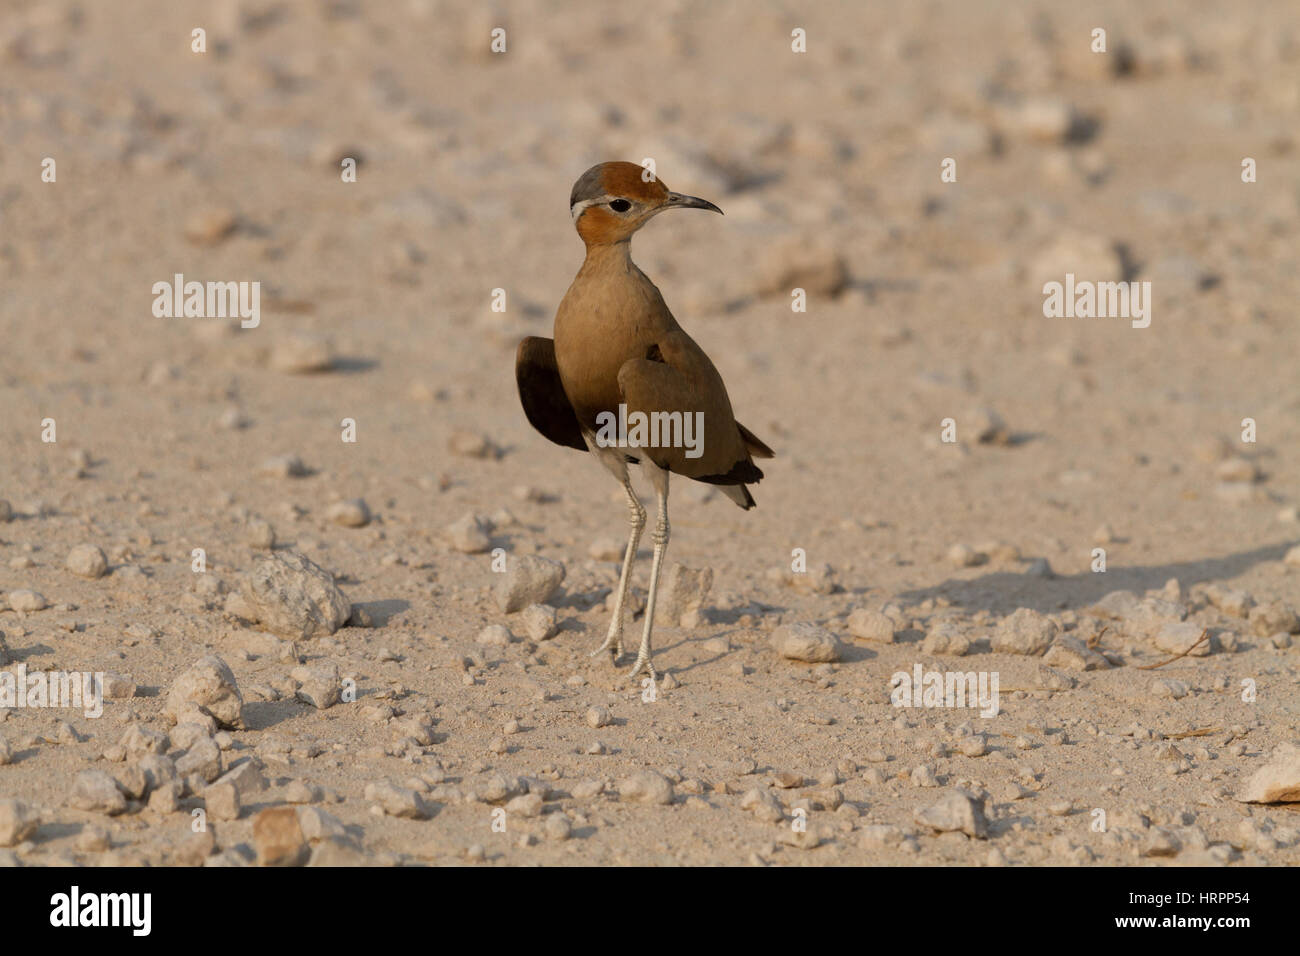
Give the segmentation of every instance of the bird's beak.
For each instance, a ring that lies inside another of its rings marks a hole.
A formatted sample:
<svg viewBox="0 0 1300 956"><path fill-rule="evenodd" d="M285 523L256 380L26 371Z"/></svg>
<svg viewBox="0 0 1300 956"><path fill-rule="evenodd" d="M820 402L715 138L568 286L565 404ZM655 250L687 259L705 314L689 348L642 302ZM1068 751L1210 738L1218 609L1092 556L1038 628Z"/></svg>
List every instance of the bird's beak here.
<svg viewBox="0 0 1300 956"><path fill-rule="evenodd" d="M674 192L669 192L665 208L693 208L710 210L722 214L722 210L713 203L703 199Z"/></svg>

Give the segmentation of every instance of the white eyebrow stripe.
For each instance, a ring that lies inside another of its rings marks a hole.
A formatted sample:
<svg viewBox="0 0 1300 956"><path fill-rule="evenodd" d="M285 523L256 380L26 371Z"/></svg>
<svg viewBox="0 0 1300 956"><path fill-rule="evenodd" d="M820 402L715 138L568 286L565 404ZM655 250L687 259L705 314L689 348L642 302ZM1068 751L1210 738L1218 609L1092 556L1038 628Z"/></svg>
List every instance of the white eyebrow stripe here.
<svg viewBox="0 0 1300 956"><path fill-rule="evenodd" d="M582 200L572 206L571 211L572 220L576 222L587 208L593 205L600 205L612 201L615 197L606 194L596 198Z"/></svg>

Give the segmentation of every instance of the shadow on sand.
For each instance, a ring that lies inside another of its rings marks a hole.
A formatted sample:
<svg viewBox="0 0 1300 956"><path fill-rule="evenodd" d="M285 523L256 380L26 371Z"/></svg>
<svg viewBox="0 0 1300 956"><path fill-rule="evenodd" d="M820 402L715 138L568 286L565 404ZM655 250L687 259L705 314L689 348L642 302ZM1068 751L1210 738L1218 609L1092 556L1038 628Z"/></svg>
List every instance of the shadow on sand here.
<svg viewBox="0 0 1300 956"><path fill-rule="evenodd" d="M1010 572L994 572L969 580L948 580L936 586L902 592L897 597L907 604L919 603L929 598L943 598L970 611L987 610L998 613L1007 613L1019 607L1027 607L1043 613L1091 606L1108 593L1119 590L1140 592L1160 588L1173 577L1185 588L1198 583L1234 578L1260 562L1281 560L1291 543L1281 543L1231 555L1163 565L1129 567L1110 565L1105 573L1089 572L1045 578Z"/></svg>

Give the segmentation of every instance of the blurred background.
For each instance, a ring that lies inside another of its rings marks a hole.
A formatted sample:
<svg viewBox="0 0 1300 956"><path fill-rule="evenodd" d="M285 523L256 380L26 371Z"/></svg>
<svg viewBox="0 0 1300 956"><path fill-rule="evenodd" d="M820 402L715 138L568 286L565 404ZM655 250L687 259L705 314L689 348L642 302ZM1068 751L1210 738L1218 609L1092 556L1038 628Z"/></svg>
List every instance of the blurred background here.
<svg viewBox="0 0 1300 956"><path fill-rule="evenodd" d="M530 432L514 397L511 349L522 334L548 334L554 309L582 258L565 206L572 182L595 161L651 158L670 187L719 202L727 218L681 217L638 235L634 255L723 372L739 415L783 454L758 494L760 527L782 545L852 523L895 527L869 546L879 557L947 547L950 526L973 521L991 534L1012 515L1035 531L1026 547L1060 561L1101 520L1143 529L1134 545L1210 553L1263 533L1296 490L1296 235L1300 30L1293 3L1150 3L663 3L652 7L570 3L330 2L8 2L0 19L0 323L1 476L13 499L73 494L66 454L104 458L115 488L146 472L187 503L240 486L265 456L292 452L334 480L334 493L443 481L451 433L467 428L511 454L461 461L451 489L409 500L422 523L485 505L483 483L554 485L575 460ZM1068 272L1152 281L1153 326L1135 331L1121 320L1043 318L1041 282ZM262 282L262 326L151 316L152 284L181 272L189 279ZM940 419L985 421L990 408L1017 439L996 450L938 445ZM1220 490L1214 468L1240 450L1259 466L1246 484ZM359 446L342 445L334 433L345 414L362 422ZM33 442L45 415L59 420L59 449ZM1260 444L1241 449L1239 420L1258 419ZM808 313L790 312L791 287L808 289ZM1242 158L1257 160L1258 183L1241 182ZM43 157L57 160L57 183L41 182ZM341 181L342 158L358 160L356 183ZM939 181L943 158L956 159L957 182ZM489 310L495 288L507 290L507 312ZM496 27L505 30L506 53L489 52ZM1107 53L1092 52L1094 28L1106 30ZM193 29L206 30L206 53L192 52ZM805 30L807 53L791 51L793 30Z"/></svg>

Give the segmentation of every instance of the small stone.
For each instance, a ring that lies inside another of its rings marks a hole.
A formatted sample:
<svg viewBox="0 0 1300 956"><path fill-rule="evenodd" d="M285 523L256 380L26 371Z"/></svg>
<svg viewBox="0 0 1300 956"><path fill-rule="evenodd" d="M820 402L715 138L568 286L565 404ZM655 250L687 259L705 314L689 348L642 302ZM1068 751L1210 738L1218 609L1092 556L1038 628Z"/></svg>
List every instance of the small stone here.
<svg viewBox="0 0 1300 956"><path fill-rule="evenodd" d="M503 625L495 624L484 627L476 637L476 643L482 646L493 647L507 647L511 641L511 632Z"/></svg>
<svg viewBox="0 0 1300 956"><path fill-rule="evenodd" d="M557 610L550 605L534 603L524 608L520 614L524 632L533 641L541 642L550 639L557 632Z"/></svg>
<svg viewBox="0 0 1300 956"><path fill-rule="evenodd" d="M182 750L188 750L201 741L211 738L214 728L210 719L204 723L194 721L186 719L174 726L170 733L170 746Z"/></svg>
<svg viewBox="0 0 1300 956"><path fill-rule="evenodd" d="M929 630L922 644L923 653L933 655L965 656L969 651L972 642L959 628L955 623L948 621L940 621Z"/></svg>
<svg viewBox="0 0 1300 956"><path fill-rule="evenodd" d="M76 845L78 850L85 853L96 853L108 850L111 846L111 839L108 831L102 827L85 825L77 836Z"/></svg>
<svg viewBox="0 0 1300 956"><path fill-rule="evenodd" d="M1012 440L1012 435L1001 415L994 409L987 407L980 407L968 412L962 423L968 432L972 432L977 443L985 444L1009 445ZM984 564L988 559L988 555L978 549L973 552L974 564ZM960 566L973 566L968 563ZM972 549L967 548L968 553Z"/></svg>
<svg viewBox="0 0 1300 956"><path fill-rule="evenodd" d="M291 374L314 374L331 370L336 362L332 343L328 338L314 334L298 332L280 338L274 343L267 362L273 370Z"/></svg>
<svg viewBox="0 0 1300 956"><path fill-rule="evenodd" d="M399 787L385 780L367 784L364 793L365 799L379 805L387 815L412 819L427 819L431 814L421 795L412 789Z"/></svg>
<svg viewBox="0 0 1300 956"><path fill-rule="evenodd" d="M511 614L535 603L544 603L553 594L565 577L565 569L562 563L536 555L511 556L507 562L507 571L499 575L496 589L499 606L504 613Z"/></svg>
<svg viewBox="0 0 1300 956"><path fill-rule="evenodd" d="M924 788L933 788L941 786L932 768L927 765L920 765L911 771L910 778L913 785Z"/></svg>
<svg viewBox="0 0 1300 956"><path fill-rule="evenodd" d="M23 842L37 829L40 821L39 815L21 800L3 797L0 801L0 847L11 847Z"/></svg>
<svg viewBox="0 0 1300 956"><path fill-rule="evenodd" d="M665 622L671 626L693 628L701 622L705 603L712 587L713 573L712 568L694 569L673 563L668 569L660 594Z"/></svg>
<svg viewBox="0 0 1300 956"><path fill-rule="evenodd" d="M211 738L204 738L198 741L175 760L177 774L183 779L196 775L206 782L211 783L221 775L222 763L221 751Z"/></svg>
<svg viewBox="0 0 1300 956"><path fill-rule="evenodd" d="M1051 579L1056 577L1055 573L1047 559L1039 557L1031 560L1023 572L1025 576L1046 579Z"/></svg>
<svg viewBox="0 0 1300 956"><path fill-rule="evenodd" d="M306 861L310 852L300 825L296 807L282 806L262 810L253 820L253 838L259 864L265 866L299 866Z"/></svg>
<svg viewBox="0 0 1300 956"><path fill-rule="evenodd" d="M795 589L804 593L825 595L834 593L839 587L833 567L828 563L824 562L808 568L801 572L792 572L789 577L789 584Z"/></svg>
<svg viewBox="0 0 1300 956"><path fill-rule="evenodd" d="M317 807L307 806L298 806L296 810L300 830L307 843L315 843L319 841L339 838L348 839L349 835L347 829L342 822L332 815Z"/></svg>
<svg viewBox="0 0 1300 956"><path fill-rule="evenodd" d="M183 786L179 781L171 780L164 783L151 791L148 803L149 810L154 813L164 815L176 812L180 809L180 801L184 791Z"/></svg>
<svg viewBox="0 0 1300 956"><path fill-rule="evenodd" d="M93 544L82 544L71 549L65 561L65 567L73 573L85 578L96 579L102 577L107 571L108 565L107 560L102 550Z"/></svg>
<svg viewBox="0 0 1300 956"><path fill-rule="evenodd" d="M1158 678L1153 681L1152 688L1152 696L1159 698L1166 698L1178 700L1187 696L1189 691L1187 686L1184 682L1171 678Z"/></svg>
<svg viewBox="0 0 1300 956"><path fill-rule="evenodd" d="M984 800L963 789L957 788L948 792L935 804L927 808L917 808L912 819L918 824L942 832L960 831L973 838L987 839L988 827L984 812Z"/></svg>
<svg viewBox="0 0 1300 956"><path fill-rule="evenodd" d="M328 662L322 662L307 666L302 666L292 669L290 676L300 684L296 692L296 697L310 704L318 710L324 710L338 703L341 698L341 686L339 670L336 664Z"/></svg>
<svg viewBox="0 0 1300 956"><path fill-rule="evenodd" d="M539 794L529 793L514 798L505 804L506 814L527 818L531 818L540 814L543 804L543 799Z"/></svg>
<svg viewBox="0 0 1300 956"><path fill-rule="evenodd" d="M1141 855L1145 857L1170 857L1178 855L1182 848L1181 841L1173 831L1165 827L1154 827L1148 830L1140 851Z"/></svg>
<svg viewBox="0 0 1300 956"><path fill-rule="evenodd" d="M493 455L494 448L491 442L487 437L477 433L463 430L456 430L449 438L449 449L454 454L464 457L479 459L487 458Z"/></svg>
<svg viewBox="0 0 1300 956"><path fill-rule="evenodd" d="M238 790L231 783L215 783L204 789L203 794L205 808L211 819L229 821L238 819L241 812L240 799Z"/></svg>
<svg viewBox="0 0 1300 956"><path fill-rule="evenodd" d="M486 779L479 789L480 796L488 803L499 803L519 795L524 792L524 786L518 778L505 776L501 774L494 774Z"/></svg>
<svg viewBox="0 0 1300 956"><path fill-rule="evenodd" d="M1201 640L1205 630L1202 626L1193 622L1165 622L1156 634L1154 640L1155 646L1160 650L1170 654L1182 654L1190 652L1191 656L1200 657L1207 656L1211 653L1210 640Z"/></svg>
<svg viewBox="0 0 1300 956"><path fill-rule="evenodd" d="M345 527L358 528L366 526L371 521L371 512L365 501L359 497L335 503L328 508L326 514L327 518L334 523Z"/></svg>
<svg viewBox="0 0 1300 956"><path fill-rule="evenodd" d="M1124 265L1113 241L1103 236L1065 232L1035 255L1029 267L1029 280L1036 283L1056 282L1065 284L1067 274L1074 274L1076 281L1117 282L1123 279Z"/></svg>
<svg viewBox="0 0 1300 956"><path fill-rule="evenodd" d="M19 589L8 592L7 598L8 605L14 612L29 613L39 611L48 607L48 603L43 595L33 590L27 589Z"/></svg>
<svg viewBox="0 0 1300 956"><path fill-rule="evenodd" d="M311 473L298 456L289 454L275 456L265 459L259 467L258 471L261 476L277 478L304 477Z"/></svg>
<svg viewBox="0 0 1300 956"><path fill-rule="evenodd" d="M903 832L899 827L891 825L877 824L864 827L859 837L859 847L867 850L892 848L898 846L903 841Z"/></svg>
<svg viewBox="0 0 1300 956"><path fill-rule="evenodd" d="M810 296L834 298L848 285L849 274L846 260L831 244L799 238L771 246L759 262L755 286L760 295L783 295L788 297L794 288L801 288Z"/></svg>
<svg viewBox="0 0 1300 956"><path fill-rule="evenodd" d="M276 546L276 530L268 520L252 514L244 525L244 543L253 548L268 551Z"/></svg>
<svg viewBox="0 0 1300 956"><path fill-rule="evenodd" d="M447 541L452 549L462 553L470 554L483 553L489 550L491 546L490 530L492 525L483 518L474 514L467 514L447 527L444 532Z"/></svg>
<svg viewBox="0 0 1300 956"><path fill-rule="evenodd" d="M214 719L221 728L238 729L243 727L243 700L233 674L222 659L213 654L199 660L174 681L163 711L175 724L187 710L196 709Z"/></svg>
<svg viewBox="0 0 1300 956"><path fill-rule="evenodd" d="M544 826L544 832L547 839L558 842L568 840L572 831L572 823L564 813L554 813L548 816Z"/></svg>
<svg viewBox="0 0 1300 956"><path fill-rule="evenodd" d="M607 708L600 706L593 706L588 709L585 716L586 723L591 727L595 729L609 725L612 718Z"/></svg>
<svg viewBox="0 0 1300 956"><path fill-rule="evenodd" d="M881 612L865 608L857 608L848 616L847 627L849 632L854 638L882 643L894 643L896 635L896 630L893 620Z"/></svg>
<svg viewBox="0 0 1300 956"><path fill-rule="evenodd" d="M127 809L126 799L112 776L101 770L85 770L78 773L74 779L68 805L78 809L115 815L123 812Z"/></svg>
<svg viewBox="0 0 1300 956"><path fill-rule="evenodd" d="M1043 654L1051 645L1060 630L1057 624L1037 611L1022 607L1000 621L991 641L991 647L994 652L1035 656Z"/></svg>
<svg viewBox="0 0 1300 956"><path fill-rule="evenodd" d="M1249 612L1249 622L1256 636L1267 637L1279 632L1292 633L1300 633L1300 618L1291 606L1281 601L1274 601L1268 604L1256 607Z"/></svg>
<svg viewBox="0 0 1300 956"><path fill-rule="evenodd" d="M108 699L128 699L135 696L138 687L129 677L113 672L104 672L101 690Z"/></svg>
<svg viewBox="0 0 1300 956"><path fill-rule="evenodd" d="M1215 470L1215 477L1222 482L1240 482L1249 483L1258 481L1261 477L1261 473L1257 465L1252 461L1244 457L1236 456L1220 462Z"/></svg>
<svg viewBox="0 0 1300 956"><path fill-rule="evenodd" d="M293 780L285 787L284 796L285 802L292 804L311 804L319 802L323 797L323 789L300 780Z"/></svg>
<svg viewBox="0 0 1300 956"><path fill-rule="evenodd" d="M197 245L213 245L219 243L235 231L238 223L235 213L226 207L206 205L198 208L187 217L184 223L183 231L186 239Z"/></svg>
<svg viewBox="0 0 1300 956"><path fill-rule="evenodd" d="M1043 658L1046 665L1077 671L1088 671L1108 668L1109 664L1104 656L1088 647L1081 641L1071 636L1060 634L1055 639Z"/></svg>
<svg viewBox="0 0 1300 956"><path fill-rule="evenodd" d="M597 780L585 780L574 786L572 790L572 794L575 799L582 800L592 799L604 791L604 785L603 781Z"/></svg>
<svg viewBox="0 0 1300 956"><path fill-rule="evenodd" d="M950 547L947 553L947 558L953 566L959 568L974 567L987 563L988 556L964 544L958 543Z"/></svg>
<svg viewBox="0 0 1300 956"><path fill-rule="evenodd" d="M619 782L620 799L626 802L666 805L671 803L674 797L673 786L669 780L655 771L646 770L635 773Z"/></svg>
<svg viewBox="0 0 1300 956"><path fill-rule="evenodd" d="M740 806L742 810L751 811L760 822L777 823L784 821L784 814L777 800L769 791L753 788L746 792L741 799Z"/></svg>
<svg viewBox="0 0 1300 956"><path fill-rule="evenodd" d="M215 782L219 785L232 785L242 799L248 800L267 789L268 784L255 757L241 761L232 767Z"/></svg>
<svg viewBox="0 0 1300 956"><path fill-rule="evenodd" d="M785 659L808 662L831 662L839 660L842 654L842 646L836 636L829 631L814 624L801 622L781 625L772 634L771 645L779 655Z"/></svg>

